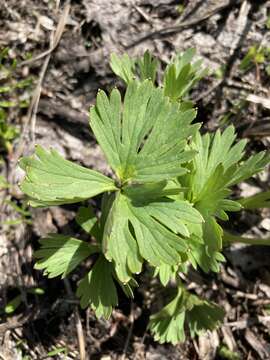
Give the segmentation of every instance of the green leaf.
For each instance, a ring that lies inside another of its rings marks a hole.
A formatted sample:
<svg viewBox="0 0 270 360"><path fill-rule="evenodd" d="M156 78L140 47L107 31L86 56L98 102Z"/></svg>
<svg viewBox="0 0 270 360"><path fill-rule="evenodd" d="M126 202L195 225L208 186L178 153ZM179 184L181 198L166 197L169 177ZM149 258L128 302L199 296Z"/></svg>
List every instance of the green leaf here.
<svg viewBox="0 0 270 360"><path fill-rule="evenodd" d="M155 83L157 71L158 62L157 59L154 59L148 50L144 53L143 57L138 59L137 62L139 70L139 77L141 81L143 81L149 79L154 83Z"/></svg>
<svg viewBox="0 0 270 360"><path fill-rule="evenodd" d="M129 210L127 198L118 193L113 203L107 218L104 230L103 239L103 251L107 259L114 262L116 274L120 281L127 283L131 278L133 273L140 273L142 266L142 259L139 253L139 249L136 241L130 230L129 222L129 218L131 218L130 210Z"/></svg>
<svg viewBox="0 0 270 360"><path fill-rule="evenodd" d="M55 349L47 353L47 356L51 356L49 357L55 356L61 353L65 353L67 356L68 352L68 349L65 347L58 347L60 348L55 348Z"/></svg>
<svg viewBox="0 0 270 360"><path fill-rule="evenodd" d="M152 182L140 184L136 184L128 185L123 188L125 194L130 198L136 199L137 202L140 202L154 200L158 198L175 195L179 194L185 190L187 190L180 186L178 182L174 180L168 181L163 180L158 182Z"/></svg>
<svg viewBox="0 0 270 360"><path fill-rule="evenodd" d="M141 81L148 80L150 79L154 84L155 82L156 76L158 63L157 59L153 58L149 51L144 52L144 56L134 60L129 57L128 54L124 54L121 56L114 54L111 55L110 64L112 71L123 80L127 84L133 81L136 77L136 73L138 74L137 78Z"/></svg>
<svg viewBox="0 0 270 360"><path fill-rule="evenodd" d="M169 303L160 311L150 317L149 325L148 326L155 340L161 343L171 343L174 345L185 340L184 321L185 323L185 307L186 297L182 297L182 292L179 287L176 297Z"/></svg>
<svg viewBox="0 0 270 360"><path fill-rule="evenodd" d="M223 246L222 242L223 236L222 228L218 224L215 218L223 220L228 220L227 211L238 211L243 207L240 203L226 198L231 194L229 187L249 177L258 172L268 163L269 159L263 152L256 155L252 156L246 161L242 161L244 154L244 149L246 142L242 140L235 144L236 135L233 127L229 126L222 134L219 130L212 136L208 134L202 136L198 133L190 147L197 150L197 154L189 165L190 173L183 178L179 179L181 185L189 189L187 193L187 198L193 203L195 207L202 215L205 221L202 227L202 233L193 234L189 243L190 250L187 254L189 260L195 269L198 265L206 272L212 271L219 272L219 262L225 260L221 252Z"/></svg>
<svg viewBox="0 0 270 360"><path fill-rule="evenodd" d="M105 226L103 238L103 251L108 259L114 261L117 275L120 280L125 283L129 281L133 273L140 273L142 264L142 258L149 262L152 266L160 266L164 264L171 265L177 265L181 263L181 253L184 253L188 247L187 242L178 235L183 234L188 237L189 232L186 226L187 223L192 223L200 225L203 220L199 212L194 209L188 202L166 198L158 198L155 200L147 199L139 201L137 197L131 198L123 194L118 193L111 207L109 215Z"/></svg>
<svg viewBox="0 0 270 360"><path fill-rule="evenodd" d="M45 291L41 288L37 287L35 288L27 289L27 292L33 294L38 295L40 296L45 294Z"/></svg>
<svg viewBox="0 0 270 360"><path fill-rule="evenodd" d="M231 179L229 183L230 186L234 185L243 181L258 173L264 169L266 165L270 164L270 154L265 152L266 151L262 151L252 156L242 163L237 169Z"/></svg>
<svg viewBox="0 0 270 360"><path fill-rule="evenodd" d="M181 286L179 286L176 295L171 302L170 302L160 311L150 317L149 328L154 337L155 340L161 343L171 343L174 345L185 340L184 326L186 322L189 327L192 336L198 335L207 330L212 330L217 327L224 316L224 311L216 305L205 300L201 300L195 295L191 294Z"/></svg>
<svg viewBox="0 0 270 360"><path fill-rule="evenodd" d="M218 350L218 354L221 359L232 360L242 360L242 357L240 353L231 350L225 345L221 345L221 346Z"/></svg>
<svg viewBox="0 0 270 360"><path fill-rule="evenodd" d="M24 217L29 217L31 216L31 212L25 208L24 204L22 204L22 206L17 205L14 201L9 200L5 200L4 203L8 204L9 206L13 208L13 210L19 214L20 214Z"/></svg>
<svg viewBox="0 0 270 360"><path fill-rule="evenodd" d="M12 314L19 306L22 302L22 298L21 294L17 296L12 299L5 307L5 309L4 309L6 314Z"/></svg>
<svg viewBox="0 0 270 360"><path fill-rule="evenodd" d="M15 107L17 104L15 102L11 101L0 101L0 107L4 108L8 108Z"/></svg>
<svg viewBox="0 0 270 360"><path fill-rule="evenodd" d="M38 259L35 265L35 269L43 270L44 274L51 278L61 275L62 278L66 277L70 272L74 270L79 264L89 256L100 251L99 247L77 239L67 236L56 234L52 234L48 237L40 240L41 249L36 251L34 255Z"/></svg>
<svg viewBox="0 0 270 360"><path fill-rule="evenodd" d="M123 291L128 298L134 298L134 294L133 292L134 288L139 286L139 285L135 279L133 278L132 277L128 283L123 283L116 277L115 277L118 283L121 287Z"/></svg>
<svg viewBox="0 0 270 360"><path fill-rule="evenodd" d="M97 239L101 238L100 237L100 230L98 220L91 206L87 206L89 207L80 207L76 215L75 219L76 221L86 233L88 233Z"/></svg>
<svg viewBox="0 0 270 360"><path fill-rule="evenodd" d="M268 30L270 29L270 16L268 16L265 24Z"/></svg>
<svg viewBox="0 0 270 360"><path fill-rule="evenodd" d="M212 331L222 322L225 315L225 311L217 305L208 301L197 298L194 302L194 306L191 310L187 312L186 320L189 327L191 336L200 335L208 330Z"/></svg>
<svg viewBox="0 0 270 360"><path fill-rule="evenodd" d="M197 264L204 272L208 273L210 271L217 272L220 270L219 263L225 261L225 257L221 254L223 234L222 228L218 224L213 217L205 218L205 222L203 225L203 233L198 235L192 235L191 239L189 239L189 250L187 253L188 259L191 263L194 268L197 269Z"/></svg>
<svg viewBox="0 0 270 360"><path fill-rule="evenodd" d="M239 199L238 202L246 209L250 209L269 208L270 206L270 191L265 191L267 192L262 192L248 197L246 198Z"/></svg>
<svg viewBox="0 0 270 360"><path fill-rule="evenodd" d="M201 66L203 62L200 60L192 63L192 60L195 54L195 49L190 48L181 55L176 56L173 62L168 65L165 71L164 78L164 94L174 101L181 100L191 89L199 80L207 74L207 69L203 69Z"/></svg>
<svg viewBox="0 0 270 360"><path fill-rule="evenodd" d="M249 69L254 63L254 60L258 50L257 51L257 46L253 46L251 47L250 47L247 53L244 57L239 66L240 70L245 71Z"/></svg>
<svg viewBox="0 0 270 360"><path fill-rule="evenodd" d="M168 284L170 280L175 281L177 273L177 272L179 268L177 265L172 266L165 264L155 268L155 271L154 276L157 276L158 274L161 283L164 287Z"/></svg>
<svg viewBox="0 0 270 360"><path fill-rule="evenodd" d="M44 206L65 204L78 202L90 198L103 192L117 190L112 180L97 172L80 166L62 158L55 150L47 151L38 145L36 148L36 157L21 158L20 164L21 168L26 172L26 176L21 186L22 191L30 197L30 204L33 206Z"/></svg>
<svg viewBox="0 0 270 360"><path fill-rule="evenodd" d="M246 142L245 140L241 140L237 145L232 145L236 137L233 126L230 126L222 133L218 130L211 138L209 134L201 136L198 132L191 147L197 150L197 154L193 159L191 175L186 177L189 179L189 183L192 187L192 197L194 201L200 200L203 196L203 192L207 193L209 191L203 191L208 182L208 188L212 177L220 178L221 186L226 183L223 179L222 173L226 172L231 166L240 161L244 154L243 152Z"/></svg>
<svg viewBox="0 0 270 360"><path fill-rule="evenodd" d="M80 297L80 303L82 308L86 308L89 304L95 312L97 317L101 317L102 316L107 319L111 316L112 310L118 303L118 298L115 284L113 278L113 268L112 264L107 261L101 254L93 267L89 272L80 282L78 286L77 292L77 296Z"/></svg>
<svg viewBox="0 0 270 360"><path fill-rule="evenodd" d="M242 140L235 144L236 135L232 126L230 126L222 133L218 130L212 137L208 134L201 136L198 132L190 148L197 150L197 154L189 165L190 173L179 180L182 186L189 188L187 197L204 216L214 216L224 220L229 220L226 211L238 211L242 208L241 203L227 199L231 192L229 187L246 179L262 170L269 161L269 156L262 152L250 157L247 161L242 161L246 141Z"/></svg>
<svg viewBox="0 0 270 360"><path fill-rule="evenodd" d="M135 77L134 70L135 72L135 62L134 60L129 58L128 54L123 54L121 57L113 53L112 55L111 53L110 65L113 72L127 83L131 82Z"/></svg>
<svg viewBox="0 0 270 360"><path fill-rule="evenodd" d="M187 162L194 156L195 151L186 151L185 147L188 139L198 130L199 124L190 125L196 114L196 110L179 111L178 104L171 104L167 98L162 94L162 90L155 88L151 81L140 83L133 81L128 85L123 106L121 104L121 97L119 91L114 88L109 99L103 91L98 93L96 106L90 110L90 125L109 163L122 183L133 182L149 182L166 180L186 173L186 169L180 165Z"/></svg>
<svg viewBox="0 0 270 360"><path fill-rule="evenodd" d="M0 191L4 189L6 189L10 187L10 185L5 178L5 177L0 175Z"/></svg>
<svg viewBox="0 0 270 360"><path fill-rule="evenodd" d="M6 116L6 114L3 109L1 112L0 110L0 143L2 143L7 149L6 142L14 140L19 134L19 133L18 129L10 124L8 124L5 118Z"/></svg>

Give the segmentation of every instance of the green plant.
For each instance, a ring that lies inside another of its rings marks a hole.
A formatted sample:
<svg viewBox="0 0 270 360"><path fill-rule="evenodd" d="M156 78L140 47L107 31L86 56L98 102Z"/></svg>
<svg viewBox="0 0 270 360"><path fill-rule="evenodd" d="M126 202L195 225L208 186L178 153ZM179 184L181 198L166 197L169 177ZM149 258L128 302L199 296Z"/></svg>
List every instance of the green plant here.
<svg viewBox="0 0 270 360"><path fill-rule="evenodd" d="M270 74L270 67L269 63L270 57L270 51L269 47L267 47L260 45L255 45L250 47L247 53L242 60L239 67L241 71L245 71L249 70L254 66L258 67L260 64L264 64L264 66L265 70L268 75Z"/></svg>
<svg viewBox="0 0 270 360"><path fill-rule="evenodd" d="M28 106L28 103L26 95L27 90L29 90L32 84L33 80L30 76L24 79L18 79L16 75L17 65L17 59L12 59L9 55L9 48L3 48L0 52L0 152L6 152L10 153L12 150L12 141L19 136L19 130L15 126L10 123L10 113L12 108L13 112L13 117L15 117L15 108L17 109L23 108ZM23 94L20 93L24 90Z"/></svg>
<svg viewBox="0 0 270 360"><path fill-rule="evenodd" d="M226 345L222 344L218 350L218 355L222 358L220 359L235 360L240 360L242 359L241 355L237 352L231 351Z"/></svg>
<svg viewBox="0 0 270 360"><path fill-rule="evenodd" d="M14 313L15 310L20 306L23 301L23 299L22 294L18 294L20 295L15 296L12 300L8 302L4 309L5 313L9 315L10 314ZM26 294L34 294L40 296L44 294L44 290L41 288L31 288L25 290Z"/></svg>
<svg viewBox="0 0 270 360"><path fill-rule="evenodd" d="M12 141L18 136L19 132L16 128L16 127L12 125L7 123L7 114L4 108L1 104L4 102L0 102L0 148L0 152L10 152L12 148Z"/></svg>
<svg viewBox="0 0 270 360"><path fill-rule="evenodd" d="M199 61L193 61L194 49L178 56L165 68L163 86L158 86L156 81L157 61L147 52L143 58L132 60L126 55L119 57L113 54L111 62L113 71L124 80L127 86L123 101L119 90L113 89L108 97L102 90L98 92L96 103L90 110L90 126L114 173L113 178L109 178L93 170L87 169L62 158L55 150L48 151L37 145L35 155L21 159L20 164L26 173L21 189L27 195L32 206L43 207L80 202L102 193L101 215L97 217L90 206L81 206L75 220L89 236L89 242L68 236L53 234L41 240L41 249L36 252L36 268L44 271L49 277L66 276L87 258L93 255L91 269L79 283L77 293L81 300L82 307L91 306L98 316L109 317L118 300L116 282L120 285L127 296L131 298L143 266L154 268L154 274L166 288L172 278L176 284L173 298L162 310L151 316L149 328L157 341L176 343L185 339L184 327L186 322L193 337L206 329L214 329L224 316L224 310L209 301L187 291L178 274L182 272L187 273L189 265L207 272L219 272L220 262L226 261L222 254L223 244L223 230L219 222L228 220L227 212L240 211L241 202L230 199L232 186L261 171L269 161L269 156L262 152L246 158L244 151L246 140L237 141L234 129L231 125L223 133L219 130L214 134L200 135L200 124L192 124L196 116L196 111L187 96L191 88L206 73Z"/></svg>
<svg viewBox="0 0 270 360"><path fill-rule="evenodd" d="M14 215L15 213L17 218L4 221L4 224L9 225L17 225L22 223L31 225L32 223L31 217L31 213L28 208L28 205L26 201L24 201L20 204L18 204L14 201L5 198L4 203L6 204L12 209L14 210ZM0 183L0 191L1 189L1 181Z"/></svg>

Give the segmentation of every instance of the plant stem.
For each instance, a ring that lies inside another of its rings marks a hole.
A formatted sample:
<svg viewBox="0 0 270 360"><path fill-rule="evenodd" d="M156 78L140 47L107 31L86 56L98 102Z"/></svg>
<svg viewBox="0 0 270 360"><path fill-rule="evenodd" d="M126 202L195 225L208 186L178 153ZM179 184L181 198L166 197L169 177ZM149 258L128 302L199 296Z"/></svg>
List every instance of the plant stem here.
<svg viewBox="0 0 270 360"><path fill-rule="evenodd" d="M252 245L259 245L270 246L270 238L253 238L243 237L238 235L234 235L225 231L224 232L223 237L224 245L227 246L234 243L242 243Z"/></svg>

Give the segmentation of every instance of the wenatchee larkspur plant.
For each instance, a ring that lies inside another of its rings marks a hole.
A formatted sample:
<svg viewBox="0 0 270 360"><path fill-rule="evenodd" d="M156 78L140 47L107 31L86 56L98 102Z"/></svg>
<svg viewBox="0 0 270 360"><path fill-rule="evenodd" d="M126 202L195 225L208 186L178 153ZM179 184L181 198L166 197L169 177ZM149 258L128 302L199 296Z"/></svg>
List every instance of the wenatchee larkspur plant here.
<svg viewBox="0 0 270 360"><path fill-rule="evenodd" d="M32 206L43 207L81 202L102 193L101 215L97 218L91 206L80 207L75 220L89 236L89 242L61 234L51 234L46 238L40 240L41 247L35 254L37 261L35 267L42 270L47 277L67 276L85 259L92 256L92 267L78 285L77 293L83 308L90 306L98 316L109 317L118 302L116 283L120 285L127 296L131 298L144 264L154 269L154 274L165 288L171 280L176 284L174 296L168 304L150 318L149 328L157 341L176 343L185 339L185 323L193 336L207 329L214 329L223 319L224 311L213 303L187 291L178 274L188 271L189 265L196 269L218 272L220 263L226 260L221 253L225 242L241 241L240 237L224 232L218 220L228 220L227 212L238 211L243 207L269 205L269 193L246 200L237 201L230 199L231 187L261 171L269 161L269 156L261 152L246 159L244 151L246 140L237 141L234 129L231 125L225 131L202 135L198 132L201 124L192 123L196 117L196 111L188 96L190 90L205 74L201 61L193 61L195 51L191 49L174 58L164 71L163 85L158 86L156 80L158 61L147 52L142 58L132 60L126 54L121 57L112 54L111 63L112 70L127 84L124 98L116 88L108 95L103 91L98 92L96 103L90 110L90 126L114 174L112 178L65 160L54 150L46 150L37 145L34 156L21 159L20 164L26 174L20 189L27 195Z"/></svg>

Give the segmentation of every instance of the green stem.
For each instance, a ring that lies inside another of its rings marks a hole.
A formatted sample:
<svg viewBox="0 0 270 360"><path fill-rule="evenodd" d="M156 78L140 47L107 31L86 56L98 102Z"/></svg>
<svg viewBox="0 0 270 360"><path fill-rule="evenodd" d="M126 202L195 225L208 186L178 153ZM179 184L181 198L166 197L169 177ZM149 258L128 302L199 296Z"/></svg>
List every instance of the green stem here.
<svg viewBox="0 0 270 360"><path fill-rule="evenodd" d="M252 245L259 245L270 246L270 238L264 238L266 239L260 238L253 238L243 237L238 235L234 235L225 231L224 230L223 237L223 241L225 246L227 246L234 243L242 243Z"/></svg>
<svg viewBox="0 0 270 360"><path fill-rule="evenodd" d="M241 199L237 200L245 209L254 209L265 208L270 207L270 189L269 191L263 192Z"/></svg>

